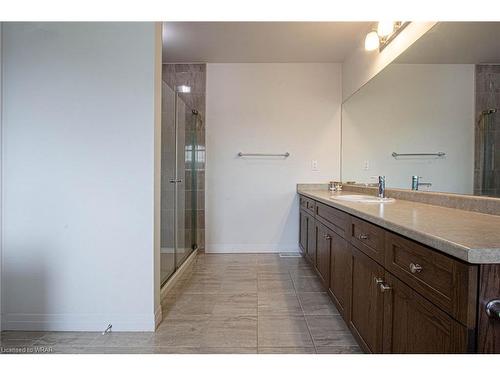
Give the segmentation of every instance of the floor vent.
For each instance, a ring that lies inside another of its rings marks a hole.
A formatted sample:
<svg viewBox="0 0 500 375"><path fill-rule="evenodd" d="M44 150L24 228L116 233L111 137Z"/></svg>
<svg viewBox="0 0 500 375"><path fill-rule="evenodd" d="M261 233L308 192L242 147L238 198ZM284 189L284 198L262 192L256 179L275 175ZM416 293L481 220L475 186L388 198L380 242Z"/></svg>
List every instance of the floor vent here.
<svg viewBox="0 0 500 375"><path fill-rule="evenodd" d="M281 257L302 257L301 253L297 252L280 252L279 255Z"/></svg>

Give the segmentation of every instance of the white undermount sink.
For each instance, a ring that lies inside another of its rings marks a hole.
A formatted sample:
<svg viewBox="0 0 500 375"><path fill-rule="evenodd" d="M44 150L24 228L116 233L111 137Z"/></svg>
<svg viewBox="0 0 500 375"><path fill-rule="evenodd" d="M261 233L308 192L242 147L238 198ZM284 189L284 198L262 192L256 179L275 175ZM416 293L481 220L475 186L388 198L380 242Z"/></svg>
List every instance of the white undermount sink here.
<svg viewBox="0 0 500 375"><path fill-rule="evenodd" d="M331 199L336 200L363 203L390 203L395 201L395 199L393 198L380 198L375 196L365 195L340 195L336 196L332 196Z"/></svg>

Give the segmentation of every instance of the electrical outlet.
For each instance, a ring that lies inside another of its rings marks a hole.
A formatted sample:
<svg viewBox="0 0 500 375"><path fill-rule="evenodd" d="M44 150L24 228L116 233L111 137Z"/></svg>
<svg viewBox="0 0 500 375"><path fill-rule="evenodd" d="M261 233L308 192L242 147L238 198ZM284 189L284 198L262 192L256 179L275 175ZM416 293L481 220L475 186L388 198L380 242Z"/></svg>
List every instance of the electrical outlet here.
<svg viewBox="0 0 500 375"><path fill-rule="evenodd" d="M369 170L369 161L367 160L366 159L363 163L363 170Z"/></svg>
<svg viewBox="0 0 500 375"><path fill-rule="evenodd" d="M312 160L312 171L319 171L318 165L318 161L316 160Z"/></svg>

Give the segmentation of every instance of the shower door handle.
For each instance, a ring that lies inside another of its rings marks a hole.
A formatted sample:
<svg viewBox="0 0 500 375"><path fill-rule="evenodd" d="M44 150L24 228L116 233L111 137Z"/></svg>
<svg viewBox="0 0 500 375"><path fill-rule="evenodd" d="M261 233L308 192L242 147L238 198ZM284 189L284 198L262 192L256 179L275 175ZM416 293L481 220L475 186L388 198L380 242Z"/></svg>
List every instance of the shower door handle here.
<svg viewBox="0 0 500 375"><path fill-rule="evenodd" d="M170 179L170 181L168 182L173 183L182 183L182 179Z"/></svg>

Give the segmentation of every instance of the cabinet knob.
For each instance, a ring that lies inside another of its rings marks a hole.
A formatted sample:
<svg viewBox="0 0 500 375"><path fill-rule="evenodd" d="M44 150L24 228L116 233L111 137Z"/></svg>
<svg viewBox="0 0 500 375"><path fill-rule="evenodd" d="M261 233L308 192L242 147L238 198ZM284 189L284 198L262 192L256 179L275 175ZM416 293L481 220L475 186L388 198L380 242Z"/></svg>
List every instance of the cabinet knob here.
<svg viewBox="0 0 500 375"><path fill-rule="evenodd" d="M327 240L331 240L333 238L329 235L327 234L323 237Z"/></svg>
<svg viewBox="0 0 500 375"><path fill-rule="evenodd" d="M377 286L385 282L384 281L382 278L381 278L375 277L374 280Z"/></svg>
<svg viewBox="0 0 500 375"><path fill-rule="evenodd" d="M365 240L369 238L368 234L361 234L357 237L360 238L358 239Z"/></svg>
<svg viewBox="0 0 500 375"><path fill-rule="evenodd" d="M494 299L496 300L492 300L487 303L485 309L488 316L489 317L496 320L500 320L500 299Z"/></svg>
<svg viewBox="0 0 500 375"><path fill-rule="evenodd" d="M382 282L382 283L379 284L380 291L383 293L388 292L393 288L391 287L387 284Z"/></svg>
<svg viewBox="0 0 500 375"><path fill-rule="evenodd" d="M409 268L411 273L415 274L416 273L420 273L423 269L423 267L422 266L418 264L410 263Z"/></svg>

